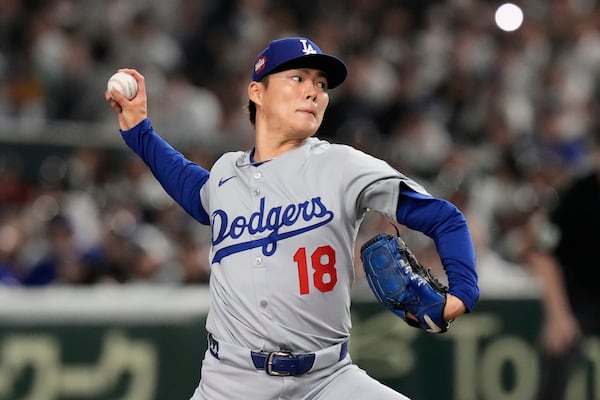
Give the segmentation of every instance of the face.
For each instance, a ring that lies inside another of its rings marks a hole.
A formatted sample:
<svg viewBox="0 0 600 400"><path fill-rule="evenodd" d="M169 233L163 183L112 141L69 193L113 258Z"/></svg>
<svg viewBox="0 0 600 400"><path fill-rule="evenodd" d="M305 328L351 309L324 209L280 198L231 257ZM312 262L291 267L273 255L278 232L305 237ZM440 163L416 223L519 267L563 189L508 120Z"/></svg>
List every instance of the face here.
<svg viewBox="0 0 600 400"><path fill-rule="evenodd" d="M321 71L314 69L303 69L287 70L269 75L268 85L252 82L249 88L250 98L257 104L257 127L265 128L270 132L277 132L289 138L305 138L315 134L321 123L329 101L326 78Z"/></svg>

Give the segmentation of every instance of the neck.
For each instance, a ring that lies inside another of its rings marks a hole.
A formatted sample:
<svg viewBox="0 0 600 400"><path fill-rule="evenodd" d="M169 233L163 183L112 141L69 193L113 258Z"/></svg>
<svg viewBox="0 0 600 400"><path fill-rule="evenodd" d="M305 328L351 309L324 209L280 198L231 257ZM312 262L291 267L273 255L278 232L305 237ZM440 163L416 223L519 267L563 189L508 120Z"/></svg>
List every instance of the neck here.
<svg viewBox="0 0 600 400"><path fill-rule="evenodd" d="M306 139L305 138L280 140L280 138L270 137L260 137L257 135L256 139L254 157L254 162L264 162L273 159L282 155L301 146Z"/></svg>
<svg viewBox="0 0 600 400"><path fill-rule="evenodd" d="M269 127L257 121L255 133L255 143L254 162L264 162L280 156L287 152L295 149L302 145L309 135L304 135L296 133L292 135L290 132L284 131L279 127Z"/></svg>

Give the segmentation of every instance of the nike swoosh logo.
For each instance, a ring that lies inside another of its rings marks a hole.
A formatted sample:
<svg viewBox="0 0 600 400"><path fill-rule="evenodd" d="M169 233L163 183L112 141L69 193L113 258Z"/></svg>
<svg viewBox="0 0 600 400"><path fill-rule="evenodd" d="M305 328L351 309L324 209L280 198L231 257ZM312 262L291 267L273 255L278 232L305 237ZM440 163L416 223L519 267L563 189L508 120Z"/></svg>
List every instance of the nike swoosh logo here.
<svg viewBox="0 0 600 400"><path fill-rule="evenodd" d="M228 181L236 177L235 175L227 178L222 178L219 180L218 185L220 187Z"/></svg>

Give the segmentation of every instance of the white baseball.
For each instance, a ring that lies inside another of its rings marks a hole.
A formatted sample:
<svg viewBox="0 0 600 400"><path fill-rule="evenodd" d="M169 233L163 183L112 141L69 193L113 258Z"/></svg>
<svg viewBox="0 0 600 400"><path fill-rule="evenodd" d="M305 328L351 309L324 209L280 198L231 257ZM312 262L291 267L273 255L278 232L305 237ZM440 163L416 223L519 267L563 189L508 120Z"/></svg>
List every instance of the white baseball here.
<svg viewBox="0 0 600 400"><path fill-rule="evenodd" d="M113 89L115 89L123 94L130 101L136 94L138 89L137 82L134 77L124 72L117 72L108 79L107 88L109 92Z"/></svg>

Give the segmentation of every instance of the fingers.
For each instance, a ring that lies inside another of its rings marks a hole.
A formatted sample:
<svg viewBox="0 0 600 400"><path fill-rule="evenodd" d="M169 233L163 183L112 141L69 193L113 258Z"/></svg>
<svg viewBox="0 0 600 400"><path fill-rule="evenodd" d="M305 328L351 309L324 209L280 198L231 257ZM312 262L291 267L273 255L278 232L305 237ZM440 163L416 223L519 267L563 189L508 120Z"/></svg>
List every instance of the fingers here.
<svg viewBox="0 0 600 400"><path fill-rule="evenodd" d="M121 105L123 101L127 101L127 99L118 91L116 90L108 91L109 90L105 91L105 100L109 103L110 107L118 113L121 113L123 109Z"/></svg>
<svg viewBox="0 0 600 400"><path fill-rule="evenodd" d="M109 103L111 107L118 115L119 126L121 130L128 130L134 127L147 117L147 100L144 77L137 70L128 68L122 68L117 71L131 75L136 81L138 87L135 96L130 100L122 93L117 90L105 90L105 100Z"/></svg>
<svg viewBox="0 0 600 400"><path fill-rule="evenodd" d="M144 78L137 70L128 68L122 68L117 70L120 72L124 72L134 77L138 85L138 89L135 97L130 100L123 94L117 90L114 89L110 91L106 90L104 94L105 101L109 102L110 106L114 110L118 113L122 113L125 106L131 104L138 98L142 99L142 101L145 101L146 92L145 91L145 85Z"/></svg>
<svg viewBox="0 0 600 400"><path fill-rule="evenodd" d="M417 322L419 322L418 318L413 314L409 312L405 312L405 318L408 318L413 320Z"/></svg>
<svg viewBox="0 0 600 400"><path fill-rule="evenodd" d="M143 76L137 70L133 69L126 68L122 68L117 70L117 72L123 72L128 74L132 76L136 80L138 88L135 97L130 100L127 99L124 95L119 92L114 90L110 91L105 91L105 100L108 101L111 99L116 101L122 104L123 100L128 101L134 101L135 98L139 96L146 97L145 84L145 80Z"/></svg>
<svg viewBox="0 0 600 400"><path fill-rule="evenodd" d="M115 101L121 104L126 101L129 101L122 93L115 89L113 89L113 90L105 92L105 99L108 101Z"/></svg>
<svg viewBox="0 0 600 400"><path fill-rule="evenodd" d="M110 104L111 108L117 112L117 113L121 113L122 112L122 108L120 104L117 102L111 99L110 100Z"/></svg>
<svg viewBox="0 0 600 400"><path fill-rule="evenodd" d="M137 83L138 87L138 91L136 95L136 97L141 96L139 95L144 96L146 95L145 86L145 80L144 76L135 69L123 68L118 70L118 72L123 72L132 75L135 79Z"/></svg>

